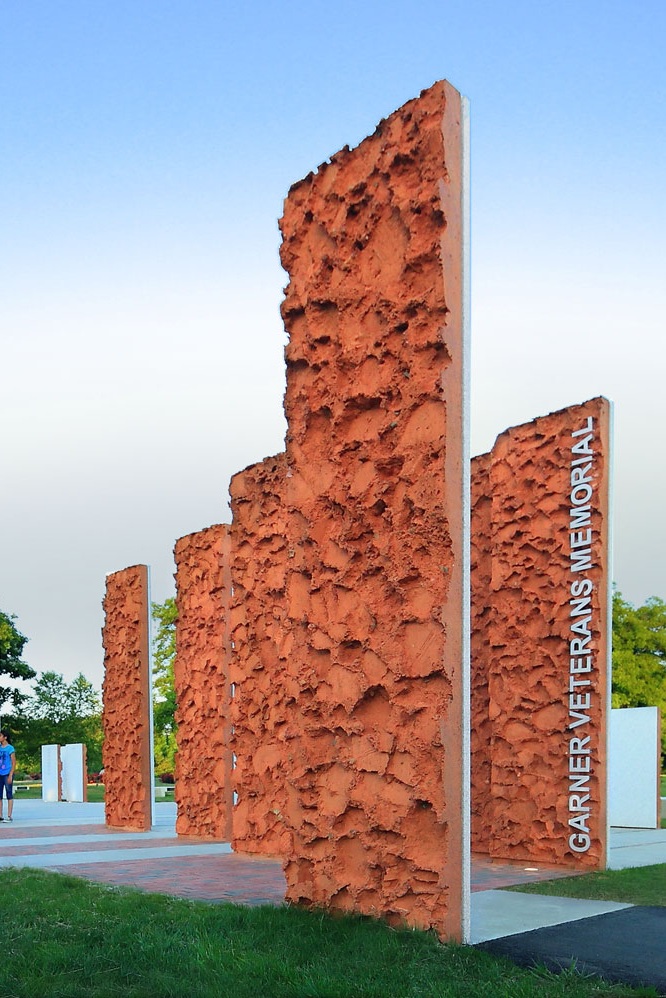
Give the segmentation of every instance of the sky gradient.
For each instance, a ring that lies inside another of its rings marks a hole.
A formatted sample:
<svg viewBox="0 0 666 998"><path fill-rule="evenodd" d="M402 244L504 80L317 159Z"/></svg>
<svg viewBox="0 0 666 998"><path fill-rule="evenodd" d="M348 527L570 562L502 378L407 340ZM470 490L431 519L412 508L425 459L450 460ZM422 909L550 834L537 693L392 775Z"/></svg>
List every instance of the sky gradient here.
<svg viewBox="0 0 666 998"><path fill-rule="evenodd" d="M470 99L472 174L472 454L486 451L504 428L602 393L615 402L615 582L632 603L666 594L666 476L662 454L666 296L666 113L663 46L666 6L663 2L448 2L228 3L223 0L53 0L0 1L0 531L0 609L15 614L28 642L24 658L39 672L52 668L71 680L80 670L98 687L102 678L101 628L105 573L144 561L151 566L153 600L173 594L173 544L178 537L229 518L228 483L235 471L283 449L284 332L278 311L286 276L279 265L277 222L288 188L344 145L356 145L382 118L443 77Z"/></svg>

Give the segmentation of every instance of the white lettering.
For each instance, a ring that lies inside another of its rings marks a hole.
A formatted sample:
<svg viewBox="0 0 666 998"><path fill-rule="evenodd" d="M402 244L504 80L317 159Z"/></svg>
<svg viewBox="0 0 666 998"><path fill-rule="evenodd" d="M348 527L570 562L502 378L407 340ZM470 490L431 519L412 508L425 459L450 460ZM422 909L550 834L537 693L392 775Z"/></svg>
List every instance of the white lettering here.
<svg viewBox="0 0 666 998"><path fill-rule="evenodd" d="M584 547L591 545L592 539L592 532L591 527L584 531L583 530L570 533L570 545L572 549Z"/></svg>
<svg viewBox="0 0 666 998"><path fill-rule="evenodd" d="M593 586L592 582L588 579L578 579L573 581L572 581L570 589L572 598L577 598L582 595L587 595L592 592Z"/></svg>
<svg viewBox="0 0 666 998"><path fill-rule="evenodd" d="M571 520L570 525L570 530L578 529L588 525L591 519L591 508L589 505L579 506L579 507L570 509L570 516Z"/></svg>
<svg viewBox="0 0 666 998"><path fill-rule="evenodd" d="M591 598L588 594L578 598L574 598L569 601L572 608L570 612L570 617L579 616L591 610Z"/></svg>
<svg viewBox="0 0 666 998"><path fill-rule="evenodd" d="M572 851L580 853L588 851L591 844L590 835L572 834L569 838L569 846Z"/></svg>
<svg viewBox="0 0 666 998"><path fill-rule="evenodd" d="M591 433L593 429L594 421L594 417L588 416L586 422L584 426L578 430L572 432L572 437L577 437L587 433Z"/></svg>
<svg viewBox="0 0 666 998"><path fill-rule="evenodd" d="M589 482L583 482L576 485L571 492L571 501L574 506L580 506L588 502L591 498L593 494L593 490Z"/></svg>
<svg viewBox="0 0 666 998"><path fill-rule="evenodd" d="M587 724L592 732L593 686L591 675L593 671L592 636L597 629L593 579L579 576L593 569L593 547L595 534L593 528L594 418L590 416L571 436L568 550L570 572L569 635L568 731L574 731ZM591 848L590 819L592 810L589 778L592 772L592 734L569 736L568 745L568 825L573 831L567 840L572 853L585 853Z"/></svg>
<svg viewBox="0 0 666 998"><path fill-rule="evenodd" d="M585 454L591 454L592 450L590 444L593 439L593 434L589 434L572 446L572 453ZM582 459L572 460L572 465L578 464L585 460L585 458Z"/></svg>
<svg viewBox="0 0 666 998"><path fill-rule="evenodd" d="M591 794L588 793L584 794L569 794L569 812L584 812L589 815L590 810L589 806L586 806Z"/></svg>
<svg viewBox="0 0 666 998"><path fill-rule="evenodd" d="M589 833L589 825L586 823L589 815L589 808L585 814L575 814L570 818L568 823L570 827L577 828L582 832Z"/></svg>
<svg viewBox="0 0 666 998"><path fill-rule="evenodd" d="M584 467L573 467L570 474L570 478L572 487L582 484L590 482L591 480L589 473L592 468L592 462L588 462Z"/></svg>
<svg viewBox="0 0 666 998"><path fill-rule="evenodd" d="M575 620L571 625L570 629L572 632L576 632L582 635L587 635L589 639L591 635L589 624L591 620L591 614L579 620Z"/></svg>
<svg viewBox="0 0 666 998"><path fill-rule="evenodd" d="M586 549L572 550L570 551L571 571L575 572L582 571L586 571L592 567L591 552L591 548L584 548Z"/></svg>

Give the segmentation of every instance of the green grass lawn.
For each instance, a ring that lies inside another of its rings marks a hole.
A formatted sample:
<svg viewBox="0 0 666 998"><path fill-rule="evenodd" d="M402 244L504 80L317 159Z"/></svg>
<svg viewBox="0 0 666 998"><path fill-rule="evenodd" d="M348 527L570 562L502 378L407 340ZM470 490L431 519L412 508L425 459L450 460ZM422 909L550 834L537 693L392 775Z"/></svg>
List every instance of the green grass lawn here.
<svg viewBox="0 0 666 998"><path fill-rule="evenodd" d="M267 906L256 908L188 901L99 885L44 870L0 869L0 891L8 908L3 935L3 958L0 962L0 994L5 998L247 998L537 998L591 998L597 996L655 995L654 990L612 986L569 970L556 976L542 969L527 970L469 947L440 944L431 933L392 929L379 922L354 917L332 918L320 912Z"/></svg>
<svg viewBox="0 0 666 998"><path fill-rule="evenodd" d="M46 871L0 868L0 890L8 908L5 924L3 958L0 962L0 997L7 998L232 998L478 998L572 998L656 996L655 990L613 986L570 970L556 976L540 968L527 970L469 947L441 945L432 934L392 929L379 922L358 918L332 918L322 913L275 907L252 908L194 902L100 885ZM525 892L666 906L666 864L622 871L609 871L510 888ZM41 797L40 787L16 792L17 809L22 799ZM103 800L104 786L90 786L88 800Z"/></svg>
<svg viewBox="0 0 666 998"><path fill-rule="evenodd" d="M34 784L26 789L22 788L21 789L15 788L14 793L14 797L15 801L41 799L42 797L42 788L41 784ZM87 796L89 802L102 802L104 799L104 786L101 784L89 784L87 788Z"/></svg>
<svg viewBox="0 0 666 998"><path fill-rule="evenodd" d="M32 786L27 789L17 789L14 793L14 798L16 802L29 799L41 799L42 795L41 784ZM104 802L104 784L89 784L87 788L87 796L88 802ZM163 803L169 800L174 801L173 792L167 798L157 798L158 803Z"/></svg>
<svg viewBox="0 0 666 998"><path fill-rule="evenodd" d="M604 900L643 905L666 907L666 864L613 871L609 870L566 878L515 886L507 889L518 892L595 900Z"/></svg>

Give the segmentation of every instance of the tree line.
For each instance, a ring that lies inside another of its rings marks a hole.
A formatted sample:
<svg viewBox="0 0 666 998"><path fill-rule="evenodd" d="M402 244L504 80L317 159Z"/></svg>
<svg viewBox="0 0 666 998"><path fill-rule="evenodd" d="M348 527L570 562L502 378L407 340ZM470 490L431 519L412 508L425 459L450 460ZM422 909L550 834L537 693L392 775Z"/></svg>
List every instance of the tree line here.
<svg viewBox="0 0 666 998"><path fill-rule="evenodd" d="M650 597L643 606L635 607L624 599L617 589L613 595L612 618L612 706L617 708L655 706L661 708L661 737L662 771L666 771L666 604L661 598Z"/></svg>
<svg viewBox="0 0 666 998"><path fill-rule="evenodd" d="M56 671L45 671L39 676L22 658L27 639L17 627L15 615L0 611L0 711L1 725L9 729L17 752L18 778L41 773L41 745L85 743L88 773L98 773L102 768L102 752L103 736L101 695L81 672L71 683ZM153 639L154 689L154 728L155 770L158 775L174 773L176 744L174 672L176 607L174 598L169 598L161 604L153 603L151 615L156 626ZM10 681L35 681L32 692L25 692Z"/></svg>
<svg viewBox="0 0 666 998"><path fill-rule="evenodd" d="M41 770L41 745L46 744L62 744L85 743L87 747L87 764L89 772L98 772L102 766L102 707L100 695L82 673L69 683L56 671L45 671L37 678L36 672L21 659L27 639L17 628L14 616L0 611L0 684L0 711L3 726L10 730L17 753L17 770L19 777L39 774ZM36 680L31 692L24 692L15 686L3 685L7 679L16 680Z"/></svg>
<svg viewBox="0 0 666 998"><path fill-rule="evenodd" d="M20 773L38 773L41 769L41 745L86 743L89 773L102 768L102 697L81 673L70 683L54 671L45 671L37 678L34 670L22 660L22 655L27 639L17 628L14 616L0 611L0 711L3 725L11 731ZM612 604L612 707L659 706L662 712L662 765L666 771L666 602L653 596L641 606L635 607L615 589ZM155 771L158 775L174 773L176 746L176 699L174 677L177 610L175 599L171 597L160 603L152 603L151 612L155 626L153 638ZM14 682L35 679L32 693L21 692Z"/></svg>

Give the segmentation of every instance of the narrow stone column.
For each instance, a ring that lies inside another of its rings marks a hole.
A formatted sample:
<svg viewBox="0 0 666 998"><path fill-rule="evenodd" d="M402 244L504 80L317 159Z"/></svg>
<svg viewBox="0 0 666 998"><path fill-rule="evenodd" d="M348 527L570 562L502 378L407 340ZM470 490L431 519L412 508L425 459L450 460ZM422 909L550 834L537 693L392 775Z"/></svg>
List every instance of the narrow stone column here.
<svg viewBox="0 0 666 998"><path fill-rule="evenodd" d="M292 839L287 817L287 800L294 794L289 785L291 771L293 723L289 723L298 694L288 664L293 637L287 615L286 576L292 554L284 497L288 471L284 453L243 470L232 478L230 489L232 513L232 571L234 591L231 612L233 651L231 674L235 692L232 708L236 765L233 776L237 797L233 822L233 843L234 851L284 857L290 852Z"/></svg>
<svg viewBox="0 0 666 998"><path fill-rule="evenodd" d="M229 527L221 523L178 539L175 547L177 604L176 649L174 672L177 707L176 801L178 805L177 830L179 834L229 841L231 837L232 787L231 725L229 603L231 592Z"/></svg>
<svg viewBox="0 0 666 998"><path fill-rule="evenodd" d="M147 565L138 565L107 575L104 603L105 621L102 633L104 650L103 715L104 744L103 751L106 823L112 827L143 831L152 828L152 774L151 687L149 637L149 590Z"/></svg>

